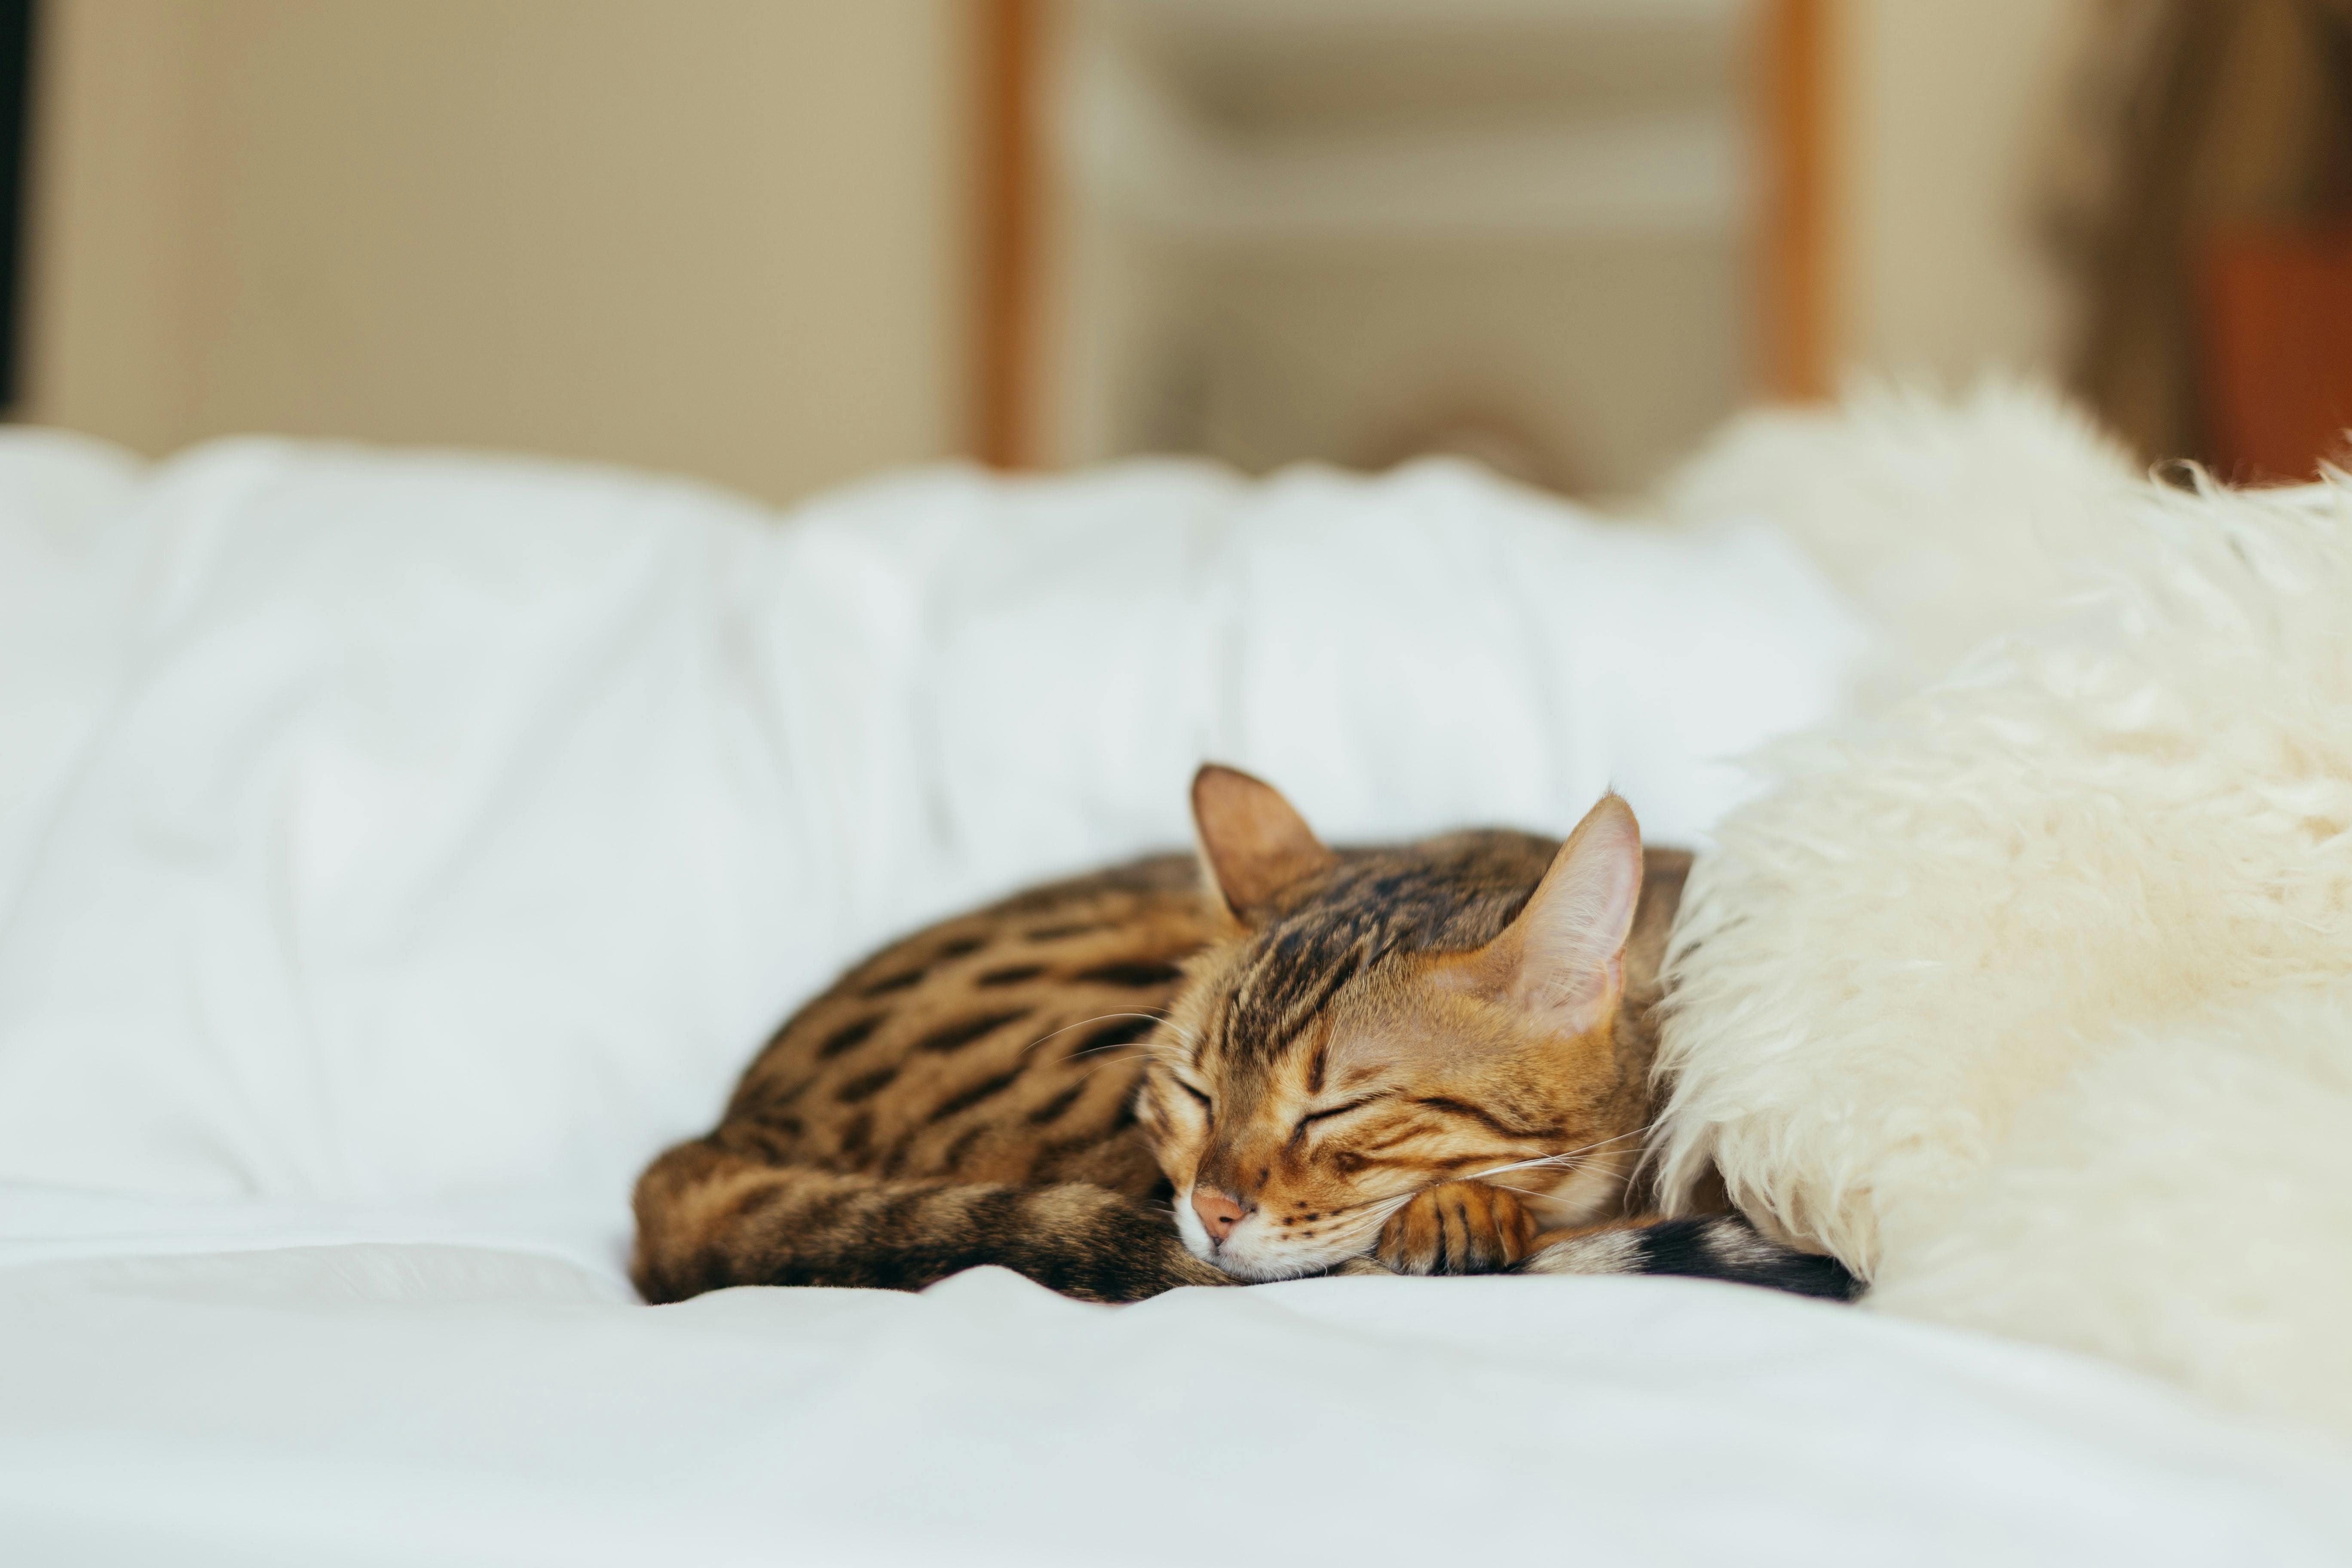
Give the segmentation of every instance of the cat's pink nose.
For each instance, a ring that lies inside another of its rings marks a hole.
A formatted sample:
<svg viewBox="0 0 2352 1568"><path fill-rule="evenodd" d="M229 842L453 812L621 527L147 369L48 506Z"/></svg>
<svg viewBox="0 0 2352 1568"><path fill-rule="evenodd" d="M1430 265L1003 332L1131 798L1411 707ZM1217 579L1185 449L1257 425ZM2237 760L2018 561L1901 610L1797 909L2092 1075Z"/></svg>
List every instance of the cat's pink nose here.
<svg viewBox="0 0 2352 1568"><path fill-rule="evenodd" d="M1196 1185L1192 1194L1192 1205L1213 1241L1223 1241L1251 1209L1225 1193L1213 1187Z"/></svg>

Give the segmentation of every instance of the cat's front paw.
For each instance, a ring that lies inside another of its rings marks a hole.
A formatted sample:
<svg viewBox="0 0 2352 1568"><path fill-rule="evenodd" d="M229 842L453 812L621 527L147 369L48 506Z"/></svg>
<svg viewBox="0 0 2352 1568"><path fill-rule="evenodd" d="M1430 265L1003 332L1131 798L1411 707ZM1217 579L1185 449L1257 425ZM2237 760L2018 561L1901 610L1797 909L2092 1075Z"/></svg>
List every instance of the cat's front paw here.
<svg viewBox="0 0 2352 1568"><path fill-rule="evenodd" d="M1538 1229L1533 1217L1511 1193L1476 1182L1453 1182L1422 1192L1389 1218L1381 1235L1376 1256L1392 1271L1412 1274L1465 1274L1499 1271L1509 1267L1529 1252Z"/></svg>

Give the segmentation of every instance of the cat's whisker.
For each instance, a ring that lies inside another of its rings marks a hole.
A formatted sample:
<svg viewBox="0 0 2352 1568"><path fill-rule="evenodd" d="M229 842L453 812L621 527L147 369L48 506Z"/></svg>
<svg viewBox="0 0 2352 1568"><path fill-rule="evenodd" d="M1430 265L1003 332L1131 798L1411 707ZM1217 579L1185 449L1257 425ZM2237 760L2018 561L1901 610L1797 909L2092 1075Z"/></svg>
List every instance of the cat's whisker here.
<svg viewBox="0 0 2352 1568"><path fill-rule="evenodd" d="M1038 1037L1021 1048L1024 1056L1061 1035L1093 1025L1123 1018L1147 1020L1156 1025L1167 1025L1167 1019L1160 1014L1127 1011L1108 1013L1076 1021ZM1118 1042L1123 1045L1135 1042Z"/></svg>
<svg viewBox="0 0 2352 1568"><path fill-rule="evenodd" d="M1076 1060L1081 1058L1113 1051L1129 1051L1148 1054L1148 1049L1138 1042L1116 1042L1108 1045L1089 1047L1069 1053L1066 1059Z"/></svg>
<svg viewBox="0 0 2352 1568"><path fill-rule="evenodd" d="M1491 1184L1534 1197L1546 1197L1549 1194L1491 1181L1491 1177L1517 1170L1538 1167L1574 1169L1614 1155L1594 1153L1612 1144L1646 1134L1654 1123L1576 1148L1462 1175L1445 1174L1402 1194L1324 1211L1327 1222L1336 1220L1349 1226L1380 1224L1417 1197L1455 1181L1485 1181Z"/></svg>
<svg viewBox="0 0 2352 1568"><path fill-rule="evenodd" d="M1573 1150L1561 1152L1559 1157L1582 1153L1629 1139L1643 1137L1655 1129L1658 1123L1654 1121L1606 1139L1602 1139Z"/></svg>
<svg viewBox="0 0 2352 1568"><path fill-rule="evenodd" d="M1083 1079L1089 1079L1103 1068L1118 1063L1128 1058L1118 1057L1107 1057L1104 1060L1089 1065L1085 1073L1081 1075ZM1134 1045L1122 1047L1097 1047L1104 1050L1123 1049L1140 1052L1144 1048Z"/></svg>
<svg viewBox="0 0 2352 1568"><path fill-rule="evenodd" d="M1623 1134L1574 1150L1496 1168L1492 1171L1464 1175L1441 1176L1394 1199L1375 1201L1399 1206L1426 1193L1457 1181L1478 1181L1535 1197L1548 1197L1553 1194L1518 1187L1490 1180L1493 1175L1537 1166L1559 1168L1569 1163L1590 1164L1594 1160L1587 1152L1648 1130L1641 1129L1633 1133ZM1334 1214L1349 1211L1335 1209Z"/></svg>
<svg viewBox="0 0 2352 1568"><path fill-rule="evenodd" d="M1615 1151L1608 1153L1564 1153L1543 1156L1454 1179L1470 1180L1485 1180L1494 1175L1524 1169L1545 1168L1566 1169L1591 1165L1614 1157L1627 1151Z"/></svg>
<svg viewBox="0 0 2352 1568"><path fill-rule="evenodd" d="M1482 1180L1508 1172L1542 1166L1557 1166L1570 1160L1630 1139L1643 1137L1654 1129L1655 1122L1574 1149L1501 1165L1459 1179ZM1627 1152L1615 1150L1614 1154Z"/></svg>
<svg viewBox="0 0 2352 1568"><path fill-rule="evenodd" d="M1520 1194L1527 1196L1540 1198L1548 1197L1551 1194L1532 1189L1528 1189L1501 1183L1490 1183L1490 1184L1504 1190Z"/></svg>

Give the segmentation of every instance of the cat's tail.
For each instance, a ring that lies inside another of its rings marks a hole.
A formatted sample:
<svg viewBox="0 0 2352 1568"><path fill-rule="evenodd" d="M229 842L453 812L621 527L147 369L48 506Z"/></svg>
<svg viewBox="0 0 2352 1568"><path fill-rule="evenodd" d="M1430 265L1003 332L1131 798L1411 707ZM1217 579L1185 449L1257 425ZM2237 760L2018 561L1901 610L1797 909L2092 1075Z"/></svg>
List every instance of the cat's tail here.
<svg viewBox="0 0 2352 1568"><path fill-rule="evenodd" d="M1235 1281L1185 1249L1170 1217L1108 1188L1076 1183L1038 1187L886 1179L767 1163L698 1140L673 1148L646 1172L635 1194L638 1241L631 1274L644 1298L658 1304L734 1285L802 1285L919 1289L976 1265L1002 1265L1066 1295L1101 1301L1133 1301L1183 1285L1228 1285Z"/></svg>
<svg viewBox="0 0 2352 1568"><path fill-rule="evenodd" d="M1792 1248L1762 1235L1748 1220L1731 1213L1633 1224L1580 1234L1540 1247L1511 1270L1522 1274L1650 1274L1711 1279L1842 1301L1853 1300L1864 1286L1835 1258Z"/></svg>

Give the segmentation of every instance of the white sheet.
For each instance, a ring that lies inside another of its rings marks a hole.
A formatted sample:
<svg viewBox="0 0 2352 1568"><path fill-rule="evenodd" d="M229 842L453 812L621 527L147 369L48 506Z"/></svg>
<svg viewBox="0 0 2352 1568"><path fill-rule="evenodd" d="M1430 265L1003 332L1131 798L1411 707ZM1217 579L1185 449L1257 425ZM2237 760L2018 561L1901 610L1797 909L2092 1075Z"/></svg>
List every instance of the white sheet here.
<svg viewBox="0 0 2352 1568"><path fill-rule="evenodd" d="M288 1247L363 1244L428 1245L512 1252L562 1261L627 1292L626 1268L633 1239L633 1218L622 1194L601 1199L557 1191L511 1191L454 1201L347 1201L252 1198L196 1201L0 1184L0 1268L67 1260L266 1251Z"/></svg>
<svg viewBox="0 0 2352 1568"><path fill-rule="evenodd" d="M2352 1527L2347 1472L2280 1439L2221 1422L2168 1391L2064 1356L1733 1287L1643 1279L1337 1280L1172 1295L1127 1310L1068 1303L1001 1270L974 1271L919 1298L865 1292L735 1290L659 1310L628 1304L614 1284L550 1260L449 1248L360 1247L0 1269L0 1558L12 1563L340 1564L946 1563L1454 1563L2185 1564L2342 1563Z"/></svg>
<svg viewBox="0 0 2352 1568"><path fill-rule="evenodd" d="M1185 781L1203 756L1262 769L1337 837L1403 834L1481 819L1564 830L1612 779L1666 840L1698 834L1744 787L1727 757L1837 708L1858 635L1800 558L1761 527L1663 534L1612 526L1454 465L1369 481L1309 471L1255 486L1205 466L1150 464L1066 480L1006 484L952 468L888 480L817 501L788 518L683 483L564 466L249 441L205 447L136 480L102 456L21 435L0 470L0 554L16 566L9 604L71 603L74 616L28 618L1 674L0 1181L156 1196L384 1203L553 1191L611 1203L661 1143L706 1124L760 1038L846 959L899 928L1039 876L1186 841Z"/></svg>
<svg viewBox="0 0 2352 1568"><path fill-rule="evenodd" d="M1744 787L1724 757L1838 710L1862 651L1851 616L1766 530L1626 531L1448 465L1368 482L1307 471L1254 487L1206 468L1157 465L1027 485L940 470L827 497L785 520L688 485L559 466L230 442L147 472L105 450L21 432L0 438L0 1563L348 1563L1365 1562L2343 1562L2352 1539L2343 1455L2237 1426L2152 1384L2063 1356L1752 1292L1650 1280L1329 1280L1089 1309L985 1271L919 1297L739 1290L663 1310L634 1304L620 1275L628 1178L662 1141L704 1122L761 1032L844 960L893 930L1024 879L1183 839L1183 780L1202 755L1267 773L1334 837L1408 834L1475 819L1563 829L1613 780L1663 840L1699 836Z"/></svg>

